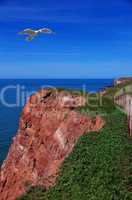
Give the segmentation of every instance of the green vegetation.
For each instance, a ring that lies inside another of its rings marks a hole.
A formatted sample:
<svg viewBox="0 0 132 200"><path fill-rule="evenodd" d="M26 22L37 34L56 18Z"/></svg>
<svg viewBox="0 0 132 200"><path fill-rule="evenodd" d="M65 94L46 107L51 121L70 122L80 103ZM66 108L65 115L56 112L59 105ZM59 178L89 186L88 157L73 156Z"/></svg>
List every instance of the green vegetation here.
<svg viewBox="0 0 132 200"><path fill-rule="evenodd" d="M132 140L128 137L127 116L116 108L113 103L112 98L108 98L108 96L104 96L102 100L102 105L98 100L93 98L94 103L92 102L88 105L84 107L79 109L79 113L80 112L87 114L93 115L93 117L97 114L103 115L106 121L106 125L105 126L100 133L91 133L81 137L76 146L72 154L65 161L56 185L56 186L46 191L41 188L31 188L27 195L21 198L17 198L20 200L131 200L132 198ZM97 106L89 106L93 104Z"/></svg>
<svg viewBox="0 0 132 200"><path fill-rule="evenodd" d="M97 115L106 116L111 113L115 111L116 108L113 101L112 97L110 98L106 96L100 96L100 94L88 94L87 100L88 98L87 105L78 109L77 110L82 113L85 114L87 114L94 117Z"/></svg>
<svg viewBox="0 0 132 200"><path fill-rule="evenodd" d="M132 94L132 81L130 80L131 81L126 81L125 83L114 86L116 87L111 87L106 89L106 96L110 96L108 97L113 96L117 96L123 94L124 94L124 92L128 94Z"/></svg>

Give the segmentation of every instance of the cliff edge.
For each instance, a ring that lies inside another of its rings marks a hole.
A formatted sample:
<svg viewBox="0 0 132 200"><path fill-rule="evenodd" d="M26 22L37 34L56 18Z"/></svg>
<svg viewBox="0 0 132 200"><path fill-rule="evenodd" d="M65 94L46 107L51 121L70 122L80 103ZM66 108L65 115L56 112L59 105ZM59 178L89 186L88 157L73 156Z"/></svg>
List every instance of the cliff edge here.
<svg viewBox="0 0 132 200"><path fill-rule="evenodd" d="M65 91L59 91L48 89L43 89L31 97L28 102L24 109L20 120L19 129L17 134L15 138L13 138L13 142L10 148L8 155L1 168L0 173L0 200L14 200L18 197L25 194L29 186L41 186L47 189L50 187L55 185L57 176L59 175L59 170L63 163L65 159L72 151L74 147L80 136L92 131L98 131L102 128L104 124L104 120L98 116L94 119L88 116L80 114L79 112L75 111L75 108L83 106L86 104L86 100L84 97L71 94Z"/></svg>

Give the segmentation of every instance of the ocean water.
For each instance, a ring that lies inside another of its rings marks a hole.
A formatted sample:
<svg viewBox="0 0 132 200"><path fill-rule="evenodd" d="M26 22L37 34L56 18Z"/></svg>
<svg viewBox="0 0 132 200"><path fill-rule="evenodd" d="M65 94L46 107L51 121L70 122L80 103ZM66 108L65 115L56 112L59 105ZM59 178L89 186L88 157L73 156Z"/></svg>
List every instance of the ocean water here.
<svg viewBox="0 0 132 200"><path fill-rule="evenodd" d="M76 90L85 90L91 92L96 92L101 90L105 88L106 87L113 86L114 80L112 79L52 79L48 80L46 79L40 80L32 79L26 80L22 79L12 80L11 80L4 79L0 80L0 165L6 157L9 148L12 142L12 138L16 135L19 123L19 119L23 108L29 96L33 93L34 93L40 89L45 87L58 88L66 88Z"/></svg>

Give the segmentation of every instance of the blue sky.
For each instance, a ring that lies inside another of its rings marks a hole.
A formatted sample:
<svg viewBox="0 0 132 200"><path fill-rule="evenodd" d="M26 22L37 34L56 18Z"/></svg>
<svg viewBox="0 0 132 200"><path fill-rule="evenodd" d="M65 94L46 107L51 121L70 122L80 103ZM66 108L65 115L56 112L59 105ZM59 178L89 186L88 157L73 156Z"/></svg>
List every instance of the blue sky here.
<svg viewBox="0 0 132 200"><path fill-rule="evenodd" d="M132 76L132 0L69 0L12 0L0 0L0 78L116 78L122 76ZM53 29L57 33L54 35L42 35L31 42L24 41L24 36L16 34L26 28L40 29L44 27L48 27Z"/></svg>

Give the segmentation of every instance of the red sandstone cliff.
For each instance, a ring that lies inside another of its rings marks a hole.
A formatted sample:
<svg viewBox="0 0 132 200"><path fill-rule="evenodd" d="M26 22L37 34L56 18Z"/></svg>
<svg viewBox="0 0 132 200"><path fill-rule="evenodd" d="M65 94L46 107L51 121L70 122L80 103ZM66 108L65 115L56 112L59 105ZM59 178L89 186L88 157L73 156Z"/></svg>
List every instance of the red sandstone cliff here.
<svg viewBox="0 0 132 200"><path fill-rule="evenodd" d="M85 105L85 98L81 97L74 96L65 92L57 92L49 89L47 90L42 90L35 95L32 96L27 104L24 109L20 120L20 124L17 136L14 138L6 160L3 164L1 168L0 175L0 200L14 200L18 197L26 193L27 185L38 186L42 186L46 188L54 185L60 168L62 164L65 159L71 152L79 137L84 134L91 131L99 131L105 123L102 118L98 117L94 120L89 117L74 111L73 109L77 107Z"/></svg>

